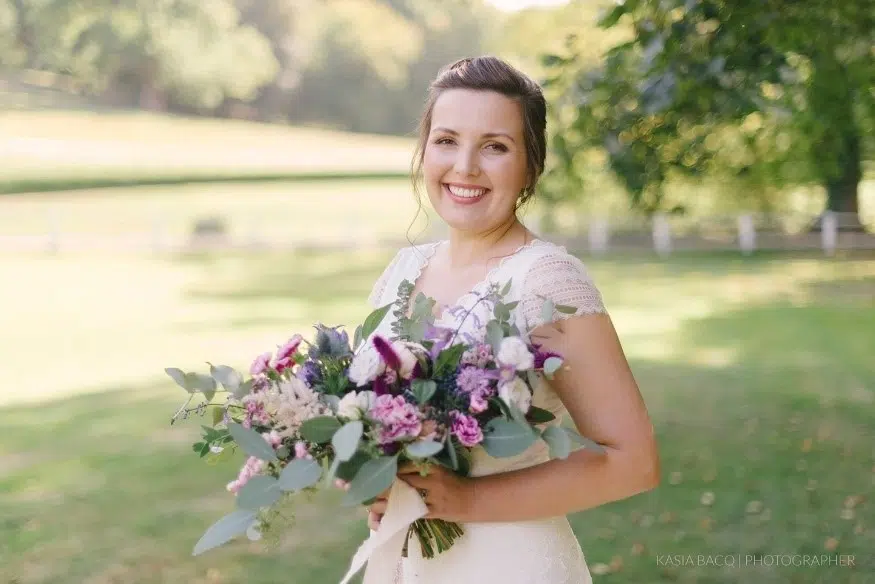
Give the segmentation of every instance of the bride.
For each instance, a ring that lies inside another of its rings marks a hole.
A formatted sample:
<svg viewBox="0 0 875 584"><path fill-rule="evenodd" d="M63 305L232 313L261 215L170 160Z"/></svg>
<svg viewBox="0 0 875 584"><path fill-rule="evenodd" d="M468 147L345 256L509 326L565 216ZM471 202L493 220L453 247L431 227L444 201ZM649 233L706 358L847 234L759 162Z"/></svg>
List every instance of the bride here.
<svg viewBox="0 0 875 584"><path fill-rule="evenodd" d="M475 450L470 476L462 477L435 465L426 477L402 467L399 479L420 490L430 517L462 523L465 534L448 550L429 560L421 557L419 545L409 545L394 580L404 584L573 584L592 582L584 556L565 516L653 489L659 482L659 461L651 422L600 294L580 261L561 247L538 238L516 218L520 206L532 197L545 160L546 103L538 84L503 61L491 56L461 60L444 68L433 83L422 120L415 162L415 179L424 184L431 204L449 227L448 240L401 249L378 279L368 300L376 308L396 301L399 284L405 280L414 284L413 298L420 292L437 301L436 323L476 334L478 321L476 298L492 282L512 284L509 301L518 301L513 316L519 329L535 343L564 356L565 366L551 381L541 378L534 394L534 405L550 410L560 421L567 413L581 434L604 446L603 454L580 449L563 460L550 460L547 446L541 440L516 458L491 458L480 448ZM369 506L368 526L376 532L389 503L384 496ZM558 313L546 322L541 310L545 299L577 309L574 314ZM392 315L388 315L376 333L391 336ZM473 306L473 314L460 318Z"/></svg>

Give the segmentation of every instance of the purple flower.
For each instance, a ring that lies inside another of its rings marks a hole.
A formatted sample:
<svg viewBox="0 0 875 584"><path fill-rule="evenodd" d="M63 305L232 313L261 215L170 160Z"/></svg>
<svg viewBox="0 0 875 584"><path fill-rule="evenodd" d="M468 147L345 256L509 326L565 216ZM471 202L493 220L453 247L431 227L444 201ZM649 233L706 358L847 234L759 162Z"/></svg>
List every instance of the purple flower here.
<svg viewBox="0 0 875 584"><path fill-rule="evenodd" d="M401 360L400 358L390 343L382 337L375 335L372 339L372 344L388 367L397 371L401 369Z"/></svg>
<svg viewBox="0 0 875 584"><path fill-rule="evenodd" d="M561 355L550 351L544 350L543 351L538 348L534 352L534 369L543 369L546 360L552 357L557 357L561 358Z"/></svg>
<svg viewBox="0 0 875 584"><path fill-rule="evenodd" d="M481 391L489 386L490 380L489 375L485 370L470 366L468 367L463 367L459 372L456 378L456 385L459 391L469 394Z"/></svg>
<svg viewBox="0 0 875 584"><path fill-rule="evenodd" d="M395 396L383 394L377 397L368 415L380 425L378 436L378 443L383 444L399 441L408 438L414 438L418 436L422 428L420 413L414 405L407 402L403 396Z"/></svg>
<svg viewBox="0 0 875 584"><path fill-rule="evenodd" d="M349 337L347 331L341 331L338 326L333 328L320 324L313 326L317 331L314 341L309 350L308 355L313 359L317 359L324 356L337 357L343 357L350 354Z"/></svg>
<svg viewBox="0 0 875 584"><path fill-rule="evenodd" d="M310 387L312 387L321 382L322 378L321 370L316 362L312 361L307 361L302 365L298 371L297 377Z"/></svg>
<svg viewBox="0 0 875 584"><path fill-rule="evenodd" d="M477 421L474 417L466 415L456 410L450 412L452 423L451 431L459 440L462 445L468 447L473 447L480 443L483 439L483 433Z"/></svg>

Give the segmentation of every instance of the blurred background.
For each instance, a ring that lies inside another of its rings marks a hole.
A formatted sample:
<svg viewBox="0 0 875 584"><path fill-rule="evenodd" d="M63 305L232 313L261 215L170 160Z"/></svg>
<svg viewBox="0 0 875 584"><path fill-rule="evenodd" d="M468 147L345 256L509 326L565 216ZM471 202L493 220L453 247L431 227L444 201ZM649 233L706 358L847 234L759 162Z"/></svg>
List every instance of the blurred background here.
<svg viewBox="0 0 875 584"><path fill-rule="evenodd" d="M189 551L205 529L234 505L223 485L236 476L238 461L208 466L191 451L201 420L170 427L169 418L185 397L163 372L164 367L202 370L207 360L246 369L251 359L318 321L333 325L361 321L372 284L399 246L443 236L441 220L414 198L408 177L415 125L430 81L441 66L461 57L487 53L503 56L542 82L550 104L548 169L523 221L584 259L605 298L656 424L662 455L663 483L656 491L571 516L596 582L875 583L875 430L875 0L741 2L725 0L0 0L0 513L0 583L113 583L292 584L338 582L366 531L363 510L341 508L334 492L300 503L293 526L275 551L245 540L193 559Z"/></svg>

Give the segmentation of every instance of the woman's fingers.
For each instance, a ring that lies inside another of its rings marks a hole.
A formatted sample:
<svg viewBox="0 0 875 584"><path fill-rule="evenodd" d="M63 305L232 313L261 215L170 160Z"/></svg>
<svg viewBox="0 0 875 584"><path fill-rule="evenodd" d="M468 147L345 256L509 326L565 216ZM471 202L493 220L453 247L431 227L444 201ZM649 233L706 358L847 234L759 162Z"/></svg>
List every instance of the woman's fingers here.
<svg viewBox="0 0 875 584"><path fill-rule="evenodd" d="M371 530L376 531L379 529L381 518L382 520L382 514L380 514L370 511L368 515L368 526Z"/></svg>

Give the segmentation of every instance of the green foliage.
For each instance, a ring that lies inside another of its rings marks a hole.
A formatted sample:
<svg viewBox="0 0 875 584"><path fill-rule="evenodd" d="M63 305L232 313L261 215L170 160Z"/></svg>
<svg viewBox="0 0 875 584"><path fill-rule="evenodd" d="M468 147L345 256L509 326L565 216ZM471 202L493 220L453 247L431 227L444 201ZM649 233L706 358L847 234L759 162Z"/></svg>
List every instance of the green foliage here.
<svg viewBox="0 0 875 584"><path fill-rule="evenodd" d="M741 186L779 186L816 180L829 189L831 209L842 205L835 197L844 198L843 210L856 211L856 186L861 176L862 141L875 122L875 97L869 89L875 72L870 52L875 28L875 4L870 0L851 0L839 3L822 0L807 3L733 2L722 0L673 0L665 2L628 1L618 4L601 19L603 27L631 31L633 40L615 46L604 55L603 62L595 68L570 42L562 54L543 59L558 92L555 108L571 112L556 133L562 135L551 147L561 175L574 176L579 170L579 148L605 151L610 169L622 181L636 206L648 212L683 209L683 201L665 201L665 184L674 177L716 176Z"/></svg>

